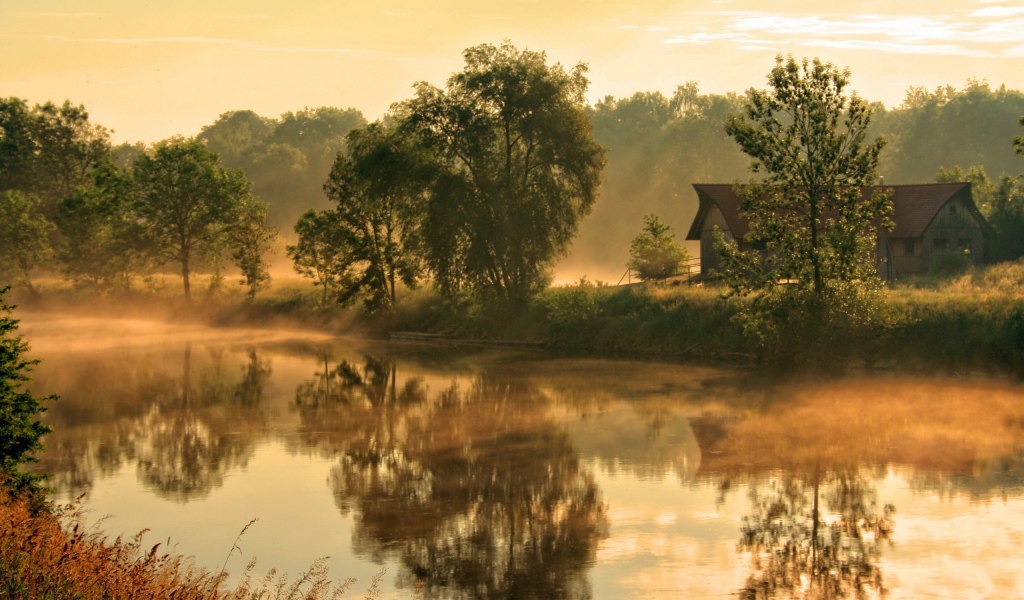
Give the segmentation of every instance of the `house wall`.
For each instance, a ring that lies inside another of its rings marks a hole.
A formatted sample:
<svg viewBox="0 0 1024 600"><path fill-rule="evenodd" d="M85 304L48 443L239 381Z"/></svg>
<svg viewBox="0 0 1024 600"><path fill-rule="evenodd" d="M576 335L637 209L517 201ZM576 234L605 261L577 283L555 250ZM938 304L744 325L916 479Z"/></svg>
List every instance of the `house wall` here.
<svg viewBox="0 0 1024 600"><path fill-rule="evenodd" d="M922 274L927 273L935 251L969 249L972 263L976 265L984 264L984 230L974 213L967 209L968 204L963 194L958 194L945 204L919 238L907 238L881 237L879 245L879 253L880 265L889 264L888 274L882 267L880 271L883 276L898 278L903 275Z"/></svg>
<svg viewBox="0 0 1024 600"><path fill-rule="evenodd" d="M984 230L973 213L967 210L966 205L961 198L955 197L943 207L924 233L921 240L923 263L923 270L926 271L934 253L946 250L969 251L971 262L977 266L984 263Z"/></svg>
<svg viewBox="0 0 1024 600"><path fill-rule="evenodd" d="M733 236L720 209L712 204L703 222L700 237L700 251L701 273L705 275L711 271L720 267L722 260L720 255L715 249L715 229L722 231L726 240L734 240Z"/></svg>

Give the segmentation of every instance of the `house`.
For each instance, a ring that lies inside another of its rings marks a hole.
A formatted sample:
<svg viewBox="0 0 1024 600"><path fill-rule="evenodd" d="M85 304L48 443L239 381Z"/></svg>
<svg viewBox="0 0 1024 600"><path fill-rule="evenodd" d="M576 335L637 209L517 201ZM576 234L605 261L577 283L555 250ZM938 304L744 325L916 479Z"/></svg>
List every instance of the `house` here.
<svg viewBox="0 0 1024 600"><path fill-rule="evenodd" d="M938 183L928 184L876 186L864 187L865 196L879 189L889 190L894 209L892 219L895 225L891 232L879 228L877 255L880 274L890 280L905 275L927 272L935 253L952 250L966 250L974 264L984 263L986 241L993 235L992 229L973 202L970 183ZM721 230L726 238L742 240L750 228L740 214L741 199L732 184L692 184L699 198L699 207L686 239L700 241L701 273L705 275L721 266L721 257L715 249L714 229Z"/></svg>

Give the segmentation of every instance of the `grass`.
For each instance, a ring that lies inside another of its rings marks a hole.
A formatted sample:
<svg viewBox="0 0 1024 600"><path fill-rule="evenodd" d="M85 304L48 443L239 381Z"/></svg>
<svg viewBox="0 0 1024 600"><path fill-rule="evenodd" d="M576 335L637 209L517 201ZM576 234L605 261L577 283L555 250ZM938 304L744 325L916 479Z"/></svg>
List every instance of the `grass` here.
<svg viewBox="0 0 1024 600"><path fill-rule="evenodd" d="M329 580L324 558L315 561L308 571L291 580L272 570L262 577L252 576L254 562L250 562L239 582L233 586L227 586L228 573L223 570L215 573L195 566L192 560L164 550L159 543L151 547L142 545L143 531L128 539L118 537L112 541L99 533L87 531L81 526L81 514L78 506L43 507L23 498L7 497L0 505L0 596L14 600L113 598L148 598L222 600L315 600L341 597L354 586L355 580L349 579L336 583ZM380 597L382 572L371 583L364 597L368 599ZM237 540L228 555L237 548Z"/></svg>
<svg viewBox="0 0 1024 600"><path fill-rule="evenodd" d="M184 304L172 276L151 279L126 298L114 298L71 288L57 280L40 282L43 299L20 300L25 305L37 304L39 308L72 308L100 315L137 313L230 326L270 326L313 329L323 332L385 336L392 331L416 331L462 338L543 342L556 351L581 354L675 357L709 361L752 362L759 349L733 321L736 305L722 300L722 288L708 287L635 285L615 287L581 281L576 284L546 289L523 310L501 312L467 300L446 301L429 287L401 291L399 305L389 313L369 314L359 303L348 307L318 305L318 291L307 281L296 276L280 277L250 302L230 280L217 293L208 293L209 283L197 276L194 303ZM824 346L870 365L953 369L1024 369L1024 261L987 266L949 277L923 276L901 281L886 289L881 308L891 325L881 333L862 336L854 344L828 343Z"/></svg>

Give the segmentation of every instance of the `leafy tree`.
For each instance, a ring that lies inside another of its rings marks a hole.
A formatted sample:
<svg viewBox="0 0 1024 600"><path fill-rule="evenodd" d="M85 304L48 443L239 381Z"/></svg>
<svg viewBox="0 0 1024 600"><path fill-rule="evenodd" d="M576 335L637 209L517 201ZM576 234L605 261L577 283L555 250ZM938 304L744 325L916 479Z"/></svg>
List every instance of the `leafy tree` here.
<svg viewBox="0 0 1024 600"><path fill-rule="evenodd" d="M33 271L48 260L53 255L50 240L54 225L42 215L40 198L14 190L0 191L0 279L21 284L32 294L36 292L31 280Z"/></svg>
<svg viewBox="0 0 1024 600"><path fill-rule="evenodd" d="M342 290L350 287L354 279L351 269L355 260L351 254L350 248L343 238L338 215L335 211L325 211L319 212L311 210L301 216L295 226L295 232L299 238L296 244L287 246L287 254L293 261L295 270L300 274L313 280L313 283L321 289L321 304L326 305L331 296L339 296Z"/></svg>
<svg viewBox="0 0 1024 600"><path fill-rule="evenodd" d="M224 112L213 124L203 127L197 138L206 143L208 147L219 155L224 164L230 168L245 168L248 162L247 155L254 147L265 142L272 132L276 124L273 120L262 117L250 110Z"/></svg>
<svg viewBox="0 0 1024 600"><path fill-rule="evenodd" d="M644 227L640 234L631 242L629 266L641 280L658 280L680 275L682 265L689 257L684 247L675 240L670 227L662 223L656 215L650 214L644 217Z"/></svg>
<svg viewBox="0 0 1024 600"><path fill-rule="evenodd" d="M336 203L336 224L340 227L341 241L350 248L350 256L361 268L361 275L352 282L346 294L362 293L368 296L367 304L374 307L394 306L396 299L396 280L400 280L407 286L414 287L423 269L420 245L420 225L423 219L426 187L431 171L430 164L422 151L416 147L411 138L380 123L374 123L364 129L352 131L347 137L347 152L340 153L324 188L327 196Z"/></svg>
<svg viewBox="0 0 1024 600"><path fill-rule="evenodd" d="M405 127L417 133L426 145L438 154L441 173L430 190L424 233L427 260L443 292L453 294L465 289L484 299L504 304L520 304L545 285L547 270L555 257L563 253L581 221L594 204L604 153L593 140L590 122L584 109L584 94L588 84L583 63L567 71L559 64L548 66L544 53L518 50L507 42L500 46L485 44L464 50L465 69L451 76L444 91L423 82L416 85L417 96L403 104Z"/></svg>
<svg viewBox="0 0 1024 600"><path fill-rule="evenodd" d="M16 489L29 488L41 478L20 470L23 464L34 461L33 454L42 447L40 439L51 429L40 421L39 416L46 410L44 402L56 400L55 395L40 399L24 388L29 379L28 374L37 361L28 360L24 356L28 348L27 343L17 334L18 321L12 318L11 312L14 307L5 303L4 296L10 289L9 285L0 289L0 478L5 479L7 484Z"/></svg>
<svg viewBox="0 0 1024 600"><path fill-rule="evenodd" d="M740 313L746 327L757 335L763 344L773 341L806 344L805 335L818 340L844 323L869 318L869 295L879 285L874 252L878 223L887 221L892 207L885 193L865 194L863 187L874 183L883 140L866 141L871 112L868 104L856 96L845 95L850 73L827 63L778 59L768 78L770 91L751 90L744 113L728 121L727 131L753 160L752 170L762 176L759 182L743 186L741 213L751 228L743 241L750 249L723 242L724 276L735 294L754 297ZM779 328L788 324L800 328L783 334Z"/></svg>
<svg viewBox="0 0 1024 600"><path fill-rule="evenodd" d="M87 284L125 291L130 289L132 276L145 270L149 264L142 243L142 233L133 211L134 191L130 171L119 168L109 161L104 161L95 167L91 183L77 189L73 195L59 204L56 222L60 235L58 254L64 273L79 285Z"/></svg>
<svg viewBox="0 0 1024 600"><path fill-rule="evenodd" d="M70 196L78 186L88 182L92 167L109 153L108 131L89 122L88 114L84 107L66 102L59 106L49 102L29 107L26 101L16 98L0 99L0 191L14 189L37 196L41 201L42 211L48 218L52 218L60 201Z"/></svg>
<svg viewBox="0 0 1024 600"><path fill-rule="evenodd" d="M271 243L276 238L276 232L267 225L267 205L250 194L242 198L241 205L237 208L238 217L236 222L229 230L230 245L232 249L231 258L242 274L241 284L247 286L247 296L250 300L262 289L269 285L270 275L265 257Z"/></svg>
<svg viewBox="0 0 1024 600"><path fill-rule="evenodd" d="M191 299L190 277L198 261L204 258L217 259L232 242L239 243L243 240L254 241L254 237L239 234L239 228L247 225L253 214L253 199L249 183L240 171L223 168L215 154L195 139L174 138L157 145L152 151L139 157L135 163L134 176L137 192L135 212L145 231L145 243L155 257L179 264L186 299ZM252 285L252 280L247 273L246 280ZM251 248L245 252L257 252Z"/></svg>

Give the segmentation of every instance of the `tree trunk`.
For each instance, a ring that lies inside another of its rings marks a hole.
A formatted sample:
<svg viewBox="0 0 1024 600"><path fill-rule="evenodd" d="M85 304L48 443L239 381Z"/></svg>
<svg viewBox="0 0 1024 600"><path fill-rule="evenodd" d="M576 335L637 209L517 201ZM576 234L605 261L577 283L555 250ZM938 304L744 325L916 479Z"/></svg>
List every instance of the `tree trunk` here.
<svg viewBox="0 0 1024 600"><path fill-rule="evenodd" d="M187 302L191 302L190 284L190 276L189 259L187 256L182 258L181 265L181 270L183 282L183 290L185 299Z"/></svg>

